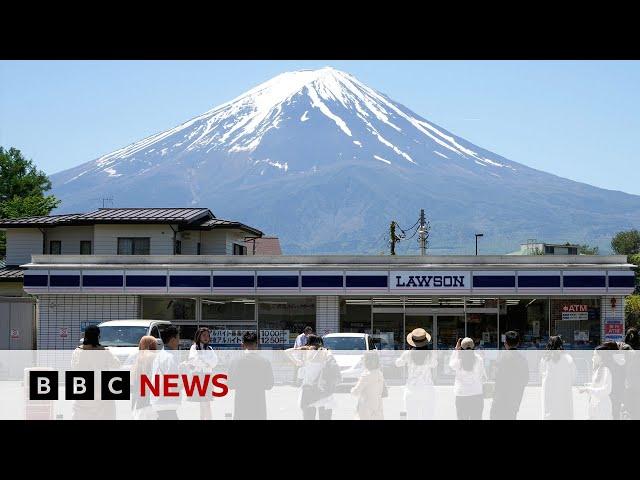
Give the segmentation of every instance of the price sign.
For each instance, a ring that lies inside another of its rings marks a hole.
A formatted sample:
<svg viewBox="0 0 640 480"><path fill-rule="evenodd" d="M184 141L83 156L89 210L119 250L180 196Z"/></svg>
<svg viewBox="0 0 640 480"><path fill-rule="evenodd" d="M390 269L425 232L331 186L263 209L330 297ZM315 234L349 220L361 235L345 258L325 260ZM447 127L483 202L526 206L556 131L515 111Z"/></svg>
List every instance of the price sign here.
<svg viewBox="0 0 640 480"><path fill-rule="evenodd" d="M264 330L260 330L260 343L264 345L264 344L273 345L285 345L289 343L289 330L266 330L262 329Z"/></svg>

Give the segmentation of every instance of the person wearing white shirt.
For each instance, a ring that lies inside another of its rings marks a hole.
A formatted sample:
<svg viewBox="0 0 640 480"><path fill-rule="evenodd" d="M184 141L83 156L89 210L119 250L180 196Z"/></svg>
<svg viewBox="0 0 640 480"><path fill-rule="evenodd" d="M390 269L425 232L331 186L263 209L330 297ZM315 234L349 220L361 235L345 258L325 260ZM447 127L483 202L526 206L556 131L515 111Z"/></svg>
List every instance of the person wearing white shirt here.
<svg viewBox="0 0 640 480"><path fill-rule="evenodd" d="M209 328L205 327L200 327L196 333L193 344L190 349L187 363L191 368L193 374L201 376L207 374L212 374L214 369L218 363L217 355L210 344L211 336ZM203 397L199 396L191 397L190 401L196 401L200 403L200 416L201 420L208 420L212 418L211 406L212 404L212 397L208 395ZM204 382L204 376L200 379Z"/></svg>
<svg viewBox="0 0 640 480"><path fill-rule="evenodd" d="M578 391L589 394L588 417L592 420L609 420L613 419L612 410L612 404L610 396L612 388L612 376L610 367L608 365L612 358L611 354L607 352L601 352L607 348L600 345L595 349L593 357L593 369L592 382L587 384Z"/></svg>
<svg viewBox="0 0 640 480"><path fill-rule="evenodd" d="M431 371L437 366L437 358L436 353L428 350L431 337L423 328L417 328L407 335L407 343L411 346L411 350L406 350L395 362L397 367L407 367L407 378L404 389L403 401L408 420L417 419L433 419L435 408L435 390Z"/></svg>
<svg viewBox="0 0 640 480"><path fill-rule="evenodd" d="M548 342L547 351L540 361L543 419L548 420L573 420L573 392L572 387L576 379L576 366L571 356L563 350L563 343L560 336L551 336Z"/></svg>
<svg viewBox="0 0 640 480"><path fill-rule="evenodd" d="M473 340L466 336L464 339L458 339L455 349L451 356L449 363L449 367L455 371L454 392L456 399L456 404L457 418L461 420L481 420L484 405L483 388L483 383L486 378L483 359L478 354L473 351L475 346Z"/></svg>
<svg viewBox="0 0 640 480"><path fill-rule="evenodd" d="M310 326L306 326L301 334L297 336L295 341L294 344L294 348L299 348L306 345L307 343L308 336L312 334L314 329Z"/></svg>
<svg viewBox="0 0 640 480"><path fill-rule="evenodd" d="M152 369L152 378L157 375L161 376L170 374L175 375L181 375L181 369L179 353L180 337L178 328L170 324L161 334L164 346L155 356ZM152 396L150 401L153 408L157 413L158 420L178 420L177 411L181 403L180 395L176 396L161 395L157 396Z"/></svg>

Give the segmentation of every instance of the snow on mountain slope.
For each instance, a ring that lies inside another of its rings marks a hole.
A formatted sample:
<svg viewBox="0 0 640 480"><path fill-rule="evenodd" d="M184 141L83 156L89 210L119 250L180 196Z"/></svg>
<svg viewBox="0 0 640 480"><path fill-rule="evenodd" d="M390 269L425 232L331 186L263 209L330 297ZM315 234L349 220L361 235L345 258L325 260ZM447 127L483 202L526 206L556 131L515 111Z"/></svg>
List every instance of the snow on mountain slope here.
<svg viewBox="0 0 640 480"><path fill-rule="evenodd" d="M466 146L452 135L424 120L347 74L328 67L318 70L283 73L228 102L218 106L172 129L157 134L103 156L88 164L85 169L65 181L72 182L87 174L100 172L111 177L122 175L121 170L132 173L129 163L135 161L139 163L136 173L144 172L165 161L192 152L207 154L213 152L232 153L256 151L267 133L295 120L289 115L291 107L304 105L305 109L298 121L305 122L316 117L323 117L352 144L347 150L354 150L353 145L366 148L354 156L373 160L377 153L369 154L368 149L395 158L394 162L420 164L412 156L423 155L418 146L433 148L429 155L449 158L436 149L441 149L458 158L467 159L478 165L515 169L509 162L496 161Z"/></svg>
<svg viewBox="0 0 640 480"><path fill-rule="evenodd" d="M432 213L433 238L443 251L461 251L472 231L480 229L496 232L494 250L512 251L519 241L542 236L548 241L590 241L604 245L613 230L640 222L640 197L599 189L541 172L487 151L443 129L344 72L328 67L317 70L282 73L233 99L171 129L146 138L87 163L52 176L53 192L63 200L62 211L77 211L100 205L100 197L113 196L117 206L208 206L220 217L233 217L280 235L285 250L310 252L379 251L385 247L370 238L371 227L383 232L391 219L414 223L413 217L421 207Z"/></svg>

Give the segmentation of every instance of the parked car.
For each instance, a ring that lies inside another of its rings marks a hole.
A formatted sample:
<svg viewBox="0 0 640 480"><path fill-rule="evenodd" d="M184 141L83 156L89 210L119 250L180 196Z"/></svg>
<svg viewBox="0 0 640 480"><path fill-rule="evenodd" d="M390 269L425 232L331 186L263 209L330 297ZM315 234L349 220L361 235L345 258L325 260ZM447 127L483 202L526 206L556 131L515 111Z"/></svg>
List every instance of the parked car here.
<svg viewBox="0 0 640 480"><path fill-rule="evenodd" d="M171 325L171 321L157 320L134 320L116 320L100 323L98 326L100 330L100 344L104 346L113 353L114 353L123 366L130 364L135 355L138 351L139 342L142 337L148 335L155 337L158 343L158 349L162 349L163 345L160 334L167 326Z"/></svg>
<svg viewBox="0 0 640 480"><path fill-rule="evenodd" d="M373 339L369 334L359 333L334 333L323 336L323 341L325 348L330 349L341 371L342 379L343 384L355 383L362 373L364 367L363 362L364 356L359 352L362 352L376 349Z"/></svg>

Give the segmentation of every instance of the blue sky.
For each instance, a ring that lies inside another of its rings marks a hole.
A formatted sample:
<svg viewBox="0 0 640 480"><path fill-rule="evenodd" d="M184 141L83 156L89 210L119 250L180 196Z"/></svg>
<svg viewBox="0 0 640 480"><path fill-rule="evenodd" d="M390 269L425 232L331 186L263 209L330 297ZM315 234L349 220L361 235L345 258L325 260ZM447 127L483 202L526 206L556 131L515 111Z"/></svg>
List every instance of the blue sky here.
<svg viewBox="0 0 640 480"><path fill-rule="evenodd" d="M575 180L605 188L640 194L640 171L638 153L640 143L640 61L338 61L0 61L0 146L19 148L47 173L54 173L93 159L154 133L168 129L240 94L259 83L285 71L331 66L348 72L429 120L478 145L517 162Z"/></svg>

